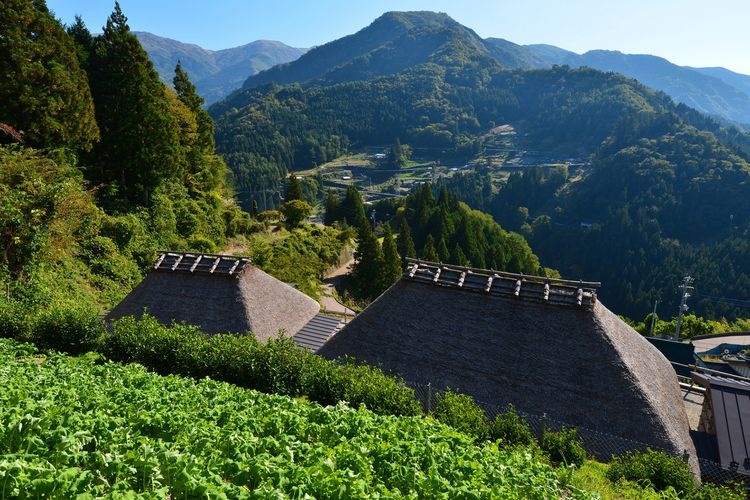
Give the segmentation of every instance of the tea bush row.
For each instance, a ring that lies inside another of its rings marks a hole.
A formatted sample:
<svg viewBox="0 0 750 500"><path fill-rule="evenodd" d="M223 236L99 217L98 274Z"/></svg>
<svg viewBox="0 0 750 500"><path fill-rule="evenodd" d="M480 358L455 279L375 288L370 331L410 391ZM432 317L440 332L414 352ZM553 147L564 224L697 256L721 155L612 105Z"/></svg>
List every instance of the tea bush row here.
<svg viewBox="0 0 750 500"><path fill-rule="evenodd" d="M39 348L53 349L72 354L96 351L115 361L139 363L161 374L176 374L199 378L208 377L268 393L307 397L322 404L334 404L343 400L355 407L363 404L376 413L398 415L421 415L422 409L413 391L400 380L386 375L379 369L357 364L352 360L330 361L299 348L291 339L282 338L262 344L250 335L227 334L207 336L195 327L181 324L165 327L146 314L142 319L123 318L114 322L109 333L94 311L83 307L50 308L32 313L16 302L0 302L0 337L34 342Z"/></svg>

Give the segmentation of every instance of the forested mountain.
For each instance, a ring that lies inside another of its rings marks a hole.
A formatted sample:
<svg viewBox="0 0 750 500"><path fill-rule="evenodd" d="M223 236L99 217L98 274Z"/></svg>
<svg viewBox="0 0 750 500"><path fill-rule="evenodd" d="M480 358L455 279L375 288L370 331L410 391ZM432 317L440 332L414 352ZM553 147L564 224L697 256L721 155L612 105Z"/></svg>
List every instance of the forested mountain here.
<svg viewBox="0 0 750 500"><path fill-rule="evenodd" d="M750 290L750 166L745 158L732 152L711 134L676 120L671 123L649 124L653 129L635 142L624 141L616 130L593 155L590 169L571 175L566 166L550 169L533 168L512 174L498 192L492 193L489 171L461 175L445 181L443 185L476 208L489 212L508 229L521 231L544 263L557 269L565 276L585 276L603 281L600 298L617 312L641 319L658 299L660 314L665 317L676 315L679 299L677 284L688 273L696 279L696 289L688 304L697 314L715 318L747 316Z"/></svg>
<svg viewBox="0 0 750 500"><path fill-rule="evenodd" d="M750 76L737 74L722 68L694 68L678 66L663 58L651 55L624 54L618 51L594 50L579 54L549 45L518 45L503 39L489 38L484 41L491 49L494 56L507 68L530 69L548 68L554 65L568 65L572 67L586 66L603 71L613 71L636 79L654 89L664 92L674 99L708 115L750 126Z"/></svg>
<svg viewBox="0 0 750 500"><path fill-rule="evenodd" d="M291 47L277 41L261 40L255 41L242 46L214 51L205 49L193 44L184 43L145 32L134 32L153 63L162 80L167 83L171 82L175 65L179 62L195 83L198 92L209 105L221 99L234 90L240 88L248 77L268 68L297 59L301 55L305 53L306 49Z"/></svg>
<svg viewBox="0 0 750 500"><path fill-rule="evenodd" d="M478 53L488 54L482 39L471 30L461 25L446 15L429 12L390 12L381 16L370 25L356 33L312 49L298 60L266 70L248 79L242 87L246 89L270 83L282 84L311 82L326 83L371 79L379 76L392 74L440 58L440 49L446 46L446 36L452 36L454 43L459 40Z"/></svg>
<svg viewBox="0 0 750 500"><path fill-rule="evenodd" d="M491 50L471 32L436 14L385 15L362 32L378 27L378 33L395 33L395 39L367 50L368 58L352 51L329 67L319 64L317 74L308 73L304 84L254 86L252 77L243 89L210 109L217 122L217 146L237 176L241 196L249 200L264 190L273 190L287 169L306 168L334 157L349 146L389 144L397 138L413 147L430 149L445 158L468 159L482 151L490 129L503 123L514 127L519 147L590 157L590 167L546 178L549 173L516 174L500 186L490 183L479 206L471 192L478 182L468 181L450 188L475 208L490 211L505 228L524 231L541 260L566 276L603 280L602 299L617 311L636 317L644 315L658 298L670 310L678 299L673 287L685 273L697 276L703 298L694 303L699 314L735 316L741 310L715 297L746 297L750 292L750 259L747 240L750 227L750 167L747 160L748 136L737 130L725 128L665 95L619 74L565 66L527 71L504 69L497 60L502 49L509 61L515 46L496 43ZM370 78L372 55L405 42L426 49L413 59L422 62L397 72ZM311 57L323 58L336 43L323 46L287 66L265 74L299 75ZM543 48L549 54L560 54L551 48Z"/></svg>
<svg viewBox="0 0 750 500"><path fill-rule="evenodd" d="M694 70L720 79L726 83L735 87L743 91L750 96L750 75L740 74L721 67L708 67L706 68L689 68Z"/></svg>

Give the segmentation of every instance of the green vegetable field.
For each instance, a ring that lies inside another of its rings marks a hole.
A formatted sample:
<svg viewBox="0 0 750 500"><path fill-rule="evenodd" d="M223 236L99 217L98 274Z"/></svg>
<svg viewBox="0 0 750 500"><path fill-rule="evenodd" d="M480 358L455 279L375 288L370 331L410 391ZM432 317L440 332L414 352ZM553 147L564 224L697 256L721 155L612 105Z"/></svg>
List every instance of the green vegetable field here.
<svg viewBox="0 0 750 500"><path fill-rule="evenodd" d="M172 376L163 377L146 371L142 366L105 362L93 354L77 358L41 354L32 346L0 338L0 497L70 498L80 494L87 496L178 498L371 498L375 497L514 498L586 498L586 493L564 487L559 481L558 472L533 458L528 452L498 448L492 442L478 447L466 436L432 420L415 417L378 416L363 408L355 410L342 405L325 407L285 397L267 395L207 379L199 381Z"/></svg>

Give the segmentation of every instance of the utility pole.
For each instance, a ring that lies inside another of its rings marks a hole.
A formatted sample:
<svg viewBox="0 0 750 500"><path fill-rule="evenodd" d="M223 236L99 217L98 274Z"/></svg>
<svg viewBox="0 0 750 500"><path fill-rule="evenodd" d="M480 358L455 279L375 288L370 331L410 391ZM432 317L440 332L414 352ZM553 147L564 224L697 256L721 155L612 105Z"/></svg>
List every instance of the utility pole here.
<svg viewBox="0 0 750 500"><path fill-rule="evenodd" d="M655 301L654 309L652 315L652 317L650 329L650 336L653 337L654 335L655 322L656 318L656 313L658 302L658 300Z"/></svg>
<svg viewBox="0 0 750 500"><path fill-rule="evenodd" d="M693 284L694 278L687 276L685 276L679 288L681 291L681 299L676 326L676 339L679 340L680 334L680 330L683 316L684 312L688 310L687 299L691 296L688 290L691 290L695 287L691 286Z"/></svg>
<svg viewBox="0 0 750 500"><path fill-rule="evenodd" d="M376 211L374 208L371 212L372 226L372 230L375 231L376 223Z"/></svg>

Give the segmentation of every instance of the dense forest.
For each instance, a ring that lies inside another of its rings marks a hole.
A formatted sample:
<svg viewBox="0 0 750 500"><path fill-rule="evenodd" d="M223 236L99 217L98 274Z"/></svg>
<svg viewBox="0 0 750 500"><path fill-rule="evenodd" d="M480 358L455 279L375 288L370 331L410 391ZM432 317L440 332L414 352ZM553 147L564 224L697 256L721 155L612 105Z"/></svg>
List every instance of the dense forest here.
<svg viewBox="0 0 750 500"><path fill-rule="evenodd" d="M624 140L613 134L593 156L591 168L574 176L564 167L544 169L535 168L513 173L497 192L493 192L489 173L486 169L444 180L443 185L472 206L487 211L510 229L520 231L544 261L567 276L594 276L605 284L601 294L606 303L622 314L641 319L658 300L660 313L667 318L676 313L680 297L676 287L684 275L696 278L696 290L688 304L699 314L714 318L747 316L750 305L746 298L750 292L750 227L748 197L750 167L743 155L731 151L714 136L677 120L665 126L664 133L653 139L642 139L636 144L620 148L614 143Z"/></svg>
<svg viewBox="0 0 750 500"><path fill-rule="evenodd" d="M424 184L407 197L382 201L373 206L381 223L372 228L360 196L355 187L349 187L342 199L329 191L325 205L325 224L342 225L357 229L357 249L352 279L352 291L358 299L370 300L375 298L401 277L405 258L418 258L429 261L510 271L538 275L558 276L555 270L543 268L526 241L520 234L503 230L490 216L477 210L473 210L444 188L435 197L430 184ZM382 235L382 244L378 240L377 235Z"/></svg>

